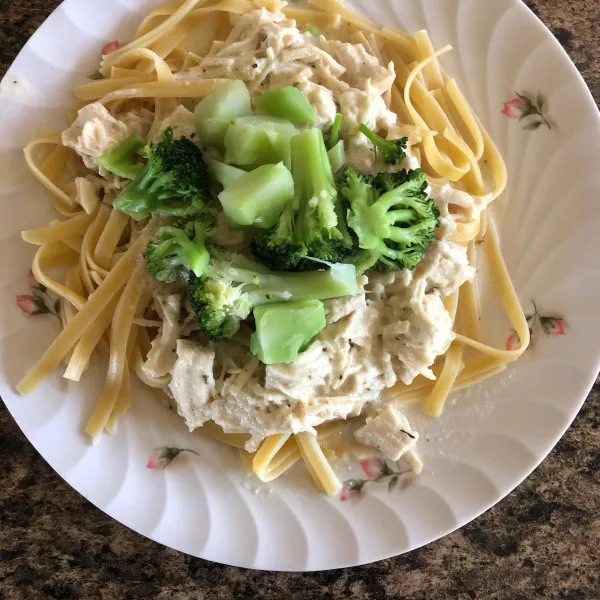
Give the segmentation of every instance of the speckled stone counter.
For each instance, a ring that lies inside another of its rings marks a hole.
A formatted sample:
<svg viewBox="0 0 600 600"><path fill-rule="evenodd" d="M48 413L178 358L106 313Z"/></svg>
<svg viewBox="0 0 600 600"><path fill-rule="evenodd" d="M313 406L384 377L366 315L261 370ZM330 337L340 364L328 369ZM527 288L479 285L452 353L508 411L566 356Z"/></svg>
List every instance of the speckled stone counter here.
<svg viewBox="0 0 600 600"><path fill-rule="evenodd" d="M329 598L333 599L456 600L528 600L532 599L599 600L600 592L600 384L596 385L574 424L545 462L512 494L475 521L443 539L407 555L363 567L312 574L285 574L254 572L214 564L167 549L132 532L103 514L61 480L28 443L2 404L0 410L0 600L34 600L50 598L65 600L231 600L262 598L267 600ZM600 0L536 0L527 3L553 31L582 72L595 97L600 102ZM24 43L57 4L59 0L0 0L0 72L4 73Z"/></svg>

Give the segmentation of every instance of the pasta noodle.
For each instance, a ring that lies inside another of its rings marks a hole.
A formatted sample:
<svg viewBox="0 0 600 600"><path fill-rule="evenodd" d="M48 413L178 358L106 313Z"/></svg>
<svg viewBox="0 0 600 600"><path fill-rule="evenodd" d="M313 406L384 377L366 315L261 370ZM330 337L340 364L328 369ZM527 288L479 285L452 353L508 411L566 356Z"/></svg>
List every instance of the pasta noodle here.
<svg viewBox="0 0 600 600"><path fill-rule="evenodd" d="M102 57L100 72L104 78L74 87L74 96L83 103L98 101L114 111L135 105L152 111L155 127L172 109L173 100L201 99L228 81L224 79L180 79L177 73L200 63L215 41L222 44L231 31L230 16L259 7L278 10L304 26L311 24L341 40L359 40L382 64L391 59L397 79L383 100L410 130L412 149L433 182L459 182L463 189L481 201L483 212L458 216L452 241L467 246L470 265L477 264L477 242L482 241L495 292L522 345L516 350L497 349L483 342L477 281L469 281L444 301L454 324L455 337L448 350L434 366L435 382L418 376L409 386L401 382L383 392L384 399L399 405L421 402L426 413L439 416L449 394L498 373L525 351L529 343L529 329L501 253L496 225L486 206L504 191L508 175L500 153L454 81L444 72L438 59L452 48L448 45L436 51L426 30L413 35L371 23L336 0L308 0L308 8L267 0L184 0L167 3L154 9L141 23L132 42ZM168 385L171 376L146 372L143 365L151 349L149 330L163 324L149 309L151 296L139 257L158 226L154 219L142 230L123 213L112 209L110 196L101 200L78 156L54 134L44 134L24 147L25 160L33 175L49 191L54 207L64 218L22 233L24 241L39 246L31 267L37 281L60 297L63 330L16 388L22 395L32 392L61 362L66 361L65 378L79 382L97 349L108 355L108 367L104 387L85 431L94 438L104 431L113 433L131 403L130 370L147 386L160 389ZM342 487L329 461L344 444L345 422L326 423L315 431L269 435L253 454L245 450L250 435L227 432L210 420L199 431L238 450L246 472L266 482L274 480L302 459L317 487L332 496ZM259 366L256 359L241 369L232 385L241 388ZM349 450L360 458L372 455L372 448L356 443ZM65 284L57 282L47 270L67 266ZM491 192L487 191L487 176L494 181Z"/></svg>

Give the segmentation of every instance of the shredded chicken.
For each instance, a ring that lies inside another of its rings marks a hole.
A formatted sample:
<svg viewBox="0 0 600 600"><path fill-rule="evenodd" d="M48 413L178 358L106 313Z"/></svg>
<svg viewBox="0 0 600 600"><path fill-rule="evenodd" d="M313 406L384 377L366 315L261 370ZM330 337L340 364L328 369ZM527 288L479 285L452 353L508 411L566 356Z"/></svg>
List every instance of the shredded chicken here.
<svg viewBox="0 0 600 600"><path fill-rule="evenodd" d="M400 381L409 384L419 375L434 379L431 367L437 357L447 351L454 337L452 320L442 301L475 275L463 247L445 240L456 228L450 205L455 204L474 212L485 206L485 199L476 199L453 188L434 187L433 196L439 202L442 215L442 240L431 244L417 270L372 275L360 278L361 290L358 295L325 301L327 326L295 363L263 365L251 354L245 337L205 347L179 342L170 391L191 430L212 419L226 431L251 433L246 448L252 452L268 434L307 431L326 421L360 415L367 407L370 413L365 425L357 432L357 439L374 446L392 460L408 455L416 469L421 464L411 451L418 436L395 407L382 405L382 391ZM397 123L397 117L385 103L395 75L392 63L384 67L371 45L343 43L301 33L285 15L261 10L237 16L231 34L225 42L215 42L206 58L197 66L176 76L182 79L220 77L245 80L253 96L270 89L293 84L303 91L313 106L324 128L329 126L338 111L344 115L342 132L346 143L346 163L364 172L389 168L376 165L370 141L357 131L361 122L390 139L406 135L413 143L420 140L419 130ZM409 151L403 168L417 168L419 160Z"/></svg>
<svg viewBox="0 0 600 600"><path fill-rule="evenodd" d="M98 188L94 181L88 177L77 177L75 180L76 196L76 200L82 207L87 214L93 214L96 210L100 202Z"/></svg>
<svg viewBox="0 0 600 600"><path fill-rule="evenodd" d="M95 102L80 109L76 120L69 128L62 133L62 143L66 146L74 149L82 158L86 167L99 173L103 176L107 174L105 170L97 165L94 159L129 136L131 132L128 125L112 116L102 104Z"/></svg>
<svg viewBox="0 0 600 600"><path fill-rule="evenodd" d="M160 378L173 370L177 358L175 352L176 346L181 334L181 328L179 320L181 308L181 296L177 294L167 295L157 294L155 298L155 307L162 321L162 326L158 334L152 342L152 346L142 367L143 371L151 378Z"/></svg>
<svg viewBox="0 0 600 600"><path fill-rule="evenodd" d="M397 407L390 403L383 407L374 410L372 414L367 417L365 425L355 431L354 436L360 443L377 448L386 459L397 461L416 445L420 435L411 428L410 424Z"/></svg>
<svg viewBox="0 0 600 600"><path fill-rule="evenodd" d="M442 302L443 297L453 292L474 274L462 247L448 242L435 242L429 249L420 268L411 273L406 271L361 278L361 291L358 295L325 301L328 325L306 351L292 364L259 365L246 344L233 341L215 345L213 400L198 412L195 424L188 420L188 427L197 427L207 420L213 420L227 431L251 433L246 449L255 450L263 437L276 433L306 431L326 421L359 415L366 405L379 405L382 391L400 380L408 384L418 375L434 378L430 368L437 356L446 351L454 338L451 319ZM178 396L183 384L177 380L186 376L185 364L194 369L187 345L184 354L178 356L170 390L176 403L187 405L189 400ZM248 375L249 364L252 375Z"/></svg>
<svg viewBox="0 0 600 600"><path fill-rule="evenodd" d="M386 135L387 130L396 125L397 118L384 101L396 77L392 62L383 67L376 56L369 53L363 45L331 41L322 36L317 39L311 35L301 33L293 20L288 19L281 13L274 13L262 9L234 17L234 26L227 40L214 43L209 54L196 66L175 76L182 79L205 78L218 78L241 79L247 84L253 96L269 90L293 84L306 94L317 114L323 128L329 128L338 111L344 116L342 130L346 144L346 163L366 172L372 170L374 158L370 142L357 129L364 122L372 129Z"/></svg>
<svg viewBox="0 0 600 600"><path fill-rule="evenodd" d="M148 143L157 143L161 133L168 127L172 127L174 139L177 139L183 136L193 140L196 136L195 118L193 113L181 105L178 105L173 112L151 129L148 138Z"/></svg>

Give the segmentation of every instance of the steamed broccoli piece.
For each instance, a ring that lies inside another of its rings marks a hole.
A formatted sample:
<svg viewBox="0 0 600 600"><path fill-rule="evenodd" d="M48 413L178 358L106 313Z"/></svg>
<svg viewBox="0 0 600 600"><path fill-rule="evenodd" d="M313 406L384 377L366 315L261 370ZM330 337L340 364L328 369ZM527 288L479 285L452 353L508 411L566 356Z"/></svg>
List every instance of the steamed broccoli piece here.
<svg viewBox="0 0 600 600"><path fill-rule="evenodd" d="M299 269L306 254L306 248L303 244L296 241L294 233L296 213L293 202L289 202L284 208L276 225L262 236L254 239L252 249L253 253L262 263L275 270L284 271L294 271Z"/></svg>
<svg viewBox="0 0 600 600"><path fill-rule="evenodd" d="M188 292L191 305L197 317L199 327L212 342L231 338L238 330L241 322L247 318L254 307L263 304L291 300L317 300L357 294L356 272L353 265L333 265L331 270L301 273L274 273L257 263L238 254L213 246L210 250L210 262L204 275L200 278L191 273L188 283Z"/></svg>
<svg viewBox="0 0 600 600"><path fill-rule="evenodd" d="M307 260L311 258L330 263L341 263L347 258L353 245L351 237L347 229L342 209L339 201L331 166L322 133L319 129L307 129L291 139L291 168L294 185L294 196L292 202L287 204L279 218L278 223L263 236L255 240L253 249L256 256L263 262L273 268L285 271L321 268L318 262Z"/></svg>
<svg viewBox="0 0 600 600"><path fill-rule="evenodd" d="M215 225L213 217L204 213L191 222L177 221L170 226L161 227L157 232L156 237L157 241L149 244L143 254L145 259L148 271L154 278L162 282L169 283L174 281L180 273L183 266L197 276L201 276L207 269L210 257L204 241L214 233Z"/></svg>
<svg viewBox="0 0 600 600"><path fill-rule="evenodd" d="M347 228L337 192L331 166L322 133L319 129L308 129L293 137L291 142L292 174L294 182L294 196L292 202L287 204L280 216L277 224L264 235L255 240L253 250L255 256L264 263L277 270L288 271L322 268L319 263L309 259L312 258L330 263L343 263L351 252L353 241Z"/></svg>
<svg viewBox="0 0 600 600"><path fill-rule="evenodd" d="M392 140L387 140L377 135L363 123L360 125L359 130L362 133L373 143L376 159L386 164L397 165L406 157L406 150L408 141L408 137Z"/></svg>
<svg viewBox="0 0 600 600"><path fill-rule="evenodd" d="M298 209L295 231L295 241L306 246L308 256L333 263L342 262L347 256L352 245L351 240L345 225L329 160L322 133L319 129L308 129L292 138L291 144L292 156L292 173L295 187L294 202Z"/></svg>
<svg viewBox="0 0 600 600"><path fill-rule="evenodd" d="M319 119L308 98L298 89L292 86L287 86L280 88L271 90L259 96L255 99L255 103L258 109L268 115L288 120L294 123L309 125L315 125L319 123Z"/></svg>
<svg viewBox="0 0 600 600"><path fill-rule="evenodd" d="M95 162L111 173L123 178L134 179L144 166L134 161L135 156L145 145L145 140L139 133L133 133L124 140L107 150L100 156L95 159Z"/></svg>
<svg viewBox="0 0 600 600"><path fill-rule="evenodd" d="M145 148L147 163L134 179L114 201L113 206L138 221L143 219L154 213L175 216L189 216L199 212L209 194L207 166L200 150L193 142L184 137L177 140L173 139L173 130L169 127L162 133L158 142Z"/></svg>
<svg viewBox="0 0 600 600"><path fill-rule="evenodd" d="M341 127L343 120L343 116L341 113L337 113L334 119L332 126L329 131L326 137L326 144L329 151L336 146L340 140Z"/></svg>
<svg viewBox="0 0 600 600"><path fill-rule="evenodd" d="M424 172L420 169L409 171L403 170L393 174L379 174L375 178L359 174L348 166L343 173L341 194L349 201L348 224L356 235L361 252L351 260L360 272L372 267L388 269L414 269L422 258L426 248L435 239L435 229L439 224L439 210L433 201L426 194L427 183Z"/></svg>

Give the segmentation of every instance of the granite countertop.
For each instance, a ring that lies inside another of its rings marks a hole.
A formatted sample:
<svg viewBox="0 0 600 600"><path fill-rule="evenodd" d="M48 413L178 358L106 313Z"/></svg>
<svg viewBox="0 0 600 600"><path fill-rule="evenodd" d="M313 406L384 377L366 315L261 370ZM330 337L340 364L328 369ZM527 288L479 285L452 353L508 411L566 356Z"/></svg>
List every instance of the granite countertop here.
<svg viewBox="0 0 600 600"><path fill-rule="evenodd" d="M0 525L0 600L34 600L52 598L63 600L193 600L262 598L266 600L328 598L336 599L453 600L485 599L509 600L542 599L589 600L600 599L600 386L598 382L571 428L543 464L518 489L478 519L445 538L406 555L359 568L307 574L263 573L218 565L162 547L115 522L70 488L33 449L1 403L0 408ZM527 3L551 29L578 66L596 98L600 102L600 2L596 0L535 0ZM60 0L0 0L0 75L4 73L24 43Z"/></svg>

